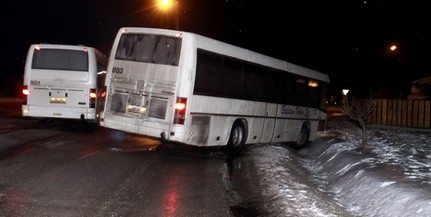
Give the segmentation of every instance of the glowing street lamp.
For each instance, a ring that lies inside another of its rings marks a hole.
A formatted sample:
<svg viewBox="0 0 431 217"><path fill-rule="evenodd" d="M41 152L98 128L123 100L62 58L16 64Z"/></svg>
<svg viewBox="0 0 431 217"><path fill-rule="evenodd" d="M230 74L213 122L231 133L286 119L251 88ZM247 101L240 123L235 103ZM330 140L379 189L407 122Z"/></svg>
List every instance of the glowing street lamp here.
<svg viewBox="0 0 431 217"><path fill-rule="evenodd" d="M171 9L174 5L174 1L172 0L158 0L157 2L157 6L160 10L164 11L171 10Z"/></svg>
<svg viewBox="0 0 431 217"><path fill-rule="evenodd" d="M178 31L179 29L179 15L178 2L175 0L157 0L157 5L158 9L164 12L168 12L169 11L174 10L175 16L175 27Z"/></svg>

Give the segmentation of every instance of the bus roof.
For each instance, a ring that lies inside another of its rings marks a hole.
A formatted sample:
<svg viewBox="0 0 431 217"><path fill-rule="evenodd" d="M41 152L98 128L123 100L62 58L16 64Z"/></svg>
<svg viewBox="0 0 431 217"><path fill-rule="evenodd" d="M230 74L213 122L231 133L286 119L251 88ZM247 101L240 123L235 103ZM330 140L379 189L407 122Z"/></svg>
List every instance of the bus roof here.
<svg viewBox="0 0 431 217"><path fill-rule="evenodd" d="M327 74L311 69L304 67L282 60L278 59L262 54L237 46L194 33L176 30L164 29L157 28L135 27L124 27L119 30L119 32L125 31L142 33L145 32L150 32L156 34L162 34L190 36L196 40L196 46L201 49L221 54L235 58L251 62L265 66L281 70L326 82L330 82L329 76Z"/></svg>
<svg viewBox="0 0 431 217"><path fill-rule="evenodd" d="M76 50L80 50L84 48L94 50L95 50L99 51L95 48L90 46L80 45L61 44L57 44L43 43L36 44L38 43L34 44L31 44L30 47L35 48L33 47L48 48L63 49Z"/></svg>

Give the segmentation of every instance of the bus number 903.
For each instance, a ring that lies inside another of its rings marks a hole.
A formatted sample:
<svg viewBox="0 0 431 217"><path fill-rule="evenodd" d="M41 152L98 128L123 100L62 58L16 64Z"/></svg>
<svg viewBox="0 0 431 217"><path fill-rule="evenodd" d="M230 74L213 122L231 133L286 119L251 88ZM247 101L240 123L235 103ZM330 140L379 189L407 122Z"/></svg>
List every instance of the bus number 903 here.
<svg viewBox="0 0 431 217"><path fill-rule="evenodd" d="M123 74L123 68L119 67L113 67L112 72L113 73Z"/></svg>

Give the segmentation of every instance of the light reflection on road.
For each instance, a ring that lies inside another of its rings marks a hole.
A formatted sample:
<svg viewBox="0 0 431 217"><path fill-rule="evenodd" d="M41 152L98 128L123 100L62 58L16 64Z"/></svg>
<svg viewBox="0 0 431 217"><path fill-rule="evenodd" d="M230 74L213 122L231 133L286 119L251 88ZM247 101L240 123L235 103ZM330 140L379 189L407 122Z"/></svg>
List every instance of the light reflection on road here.
<svg viewBox="0 0 431 217"><path fill-rule="evenodd" d="M169 178L168 179L168 189L165 195L164 194L163 209L163 215L161 216L168 217L172 217L177 216L178 202L179 197L178 192L178 187L183 184L178 181L178 177L175 172L174 174L170 174Z"/></svg>
<svg viewBox="0 0 431 217"><path fill-rule="evenodd" d="M8 189L3 193L0 192L0 202L5 204L1 207L4 207L4 211L7 217L8 216L22 216L22 211L25 194L22 190L18 189L15 187L11 187Z"/></svg>
<svg viewBox="0 0 431 217"><path fill-rule="evenodd" d="M123 131L111 131L109 135L109 137L115 141L115 142L112 146L111 150L113 151L124 152L131 152L148 151L152 151L156 150L161 143L161 141L157 139L138 135L134 135L122 132Z"/></svg>

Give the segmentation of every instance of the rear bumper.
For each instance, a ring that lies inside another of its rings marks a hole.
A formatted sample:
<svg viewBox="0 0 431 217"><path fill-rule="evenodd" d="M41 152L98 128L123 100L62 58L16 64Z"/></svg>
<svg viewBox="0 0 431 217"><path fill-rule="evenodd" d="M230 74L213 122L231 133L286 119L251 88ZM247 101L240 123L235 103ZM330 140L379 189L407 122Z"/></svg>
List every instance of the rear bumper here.
<svg viewBox="0 0 431 217"><path fill-rule="evenodd" d="M92 121L97 119L97 115L95 109L82 108L70 107L58 107L38 106L26 105L22 105L22 116L26 117L45 118L52 118L75 119L80 119Z"/></svg>

